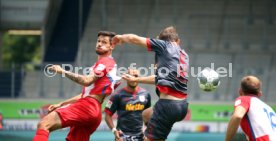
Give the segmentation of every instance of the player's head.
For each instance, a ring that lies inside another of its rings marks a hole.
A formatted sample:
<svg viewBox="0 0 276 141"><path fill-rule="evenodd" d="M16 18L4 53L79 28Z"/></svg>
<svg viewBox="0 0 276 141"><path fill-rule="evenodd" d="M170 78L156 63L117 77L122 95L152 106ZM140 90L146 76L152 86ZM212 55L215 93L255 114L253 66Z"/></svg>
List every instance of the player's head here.
<svg viewBox="0 0 276 141"><path fill-rule="evenodd" d="M134 77L139 77L139 71L134 69L129 69L128 72L128 74ZM134 88L139 84L136 82L130 82L128 81L127 83L128 87L133 88Z"/></svg>
<svg viewBox="0 0 276 141"><path fill-rule="evenodd" d="M99 31L98 33L98 37L96 45L96 53L99 55L109 55L111 54L113 49L114 49L114 45L111 42L112 38L116 35L116 33L108 31Z"/></svg>
<svg viewBox="0 0 276 141"><path fill-rule="evenodd" d="M176 43L180 44L180 40L177 32L175 27L171 26L170 26L168 27L167 27L161 31L158 37L158 39L172 42L176 42Z"/></svg>
<svg viewBox="0 0 276 141"><path fill-rule="evenodd" d="M240 95L255 95L259 97L262 95L261 88L261 83L259 79L257 77L253 76L246 76L242 78L241 82L240 91Z"/></svg>

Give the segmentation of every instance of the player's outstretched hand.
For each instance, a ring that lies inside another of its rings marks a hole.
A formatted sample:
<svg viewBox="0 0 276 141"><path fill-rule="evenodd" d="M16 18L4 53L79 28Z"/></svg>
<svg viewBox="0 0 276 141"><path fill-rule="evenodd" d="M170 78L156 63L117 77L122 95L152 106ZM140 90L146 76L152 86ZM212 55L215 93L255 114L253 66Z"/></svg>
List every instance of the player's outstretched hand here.
<svg viewBox="0 0 276 141"><path fill-rule="evenodd" d="M115 141L123 141L123 139L119 136L123 135L123 132L120 130L118 130L114 132L115 137Z"/></svg>
<svg viewBox="0 0 276 141"><path fill-rule="evenodd" d="M117 139L116 137L115 141L124 141L123 138L119 138Z"/></svg>
<svg viewBox="0 0 276 141"><path fill-rule="evenodd" d="M121 39L122 35L117 35L113 37L112 40L112 44L117 45L121 45L122 44L122 40Z"/></svg>
<svg viewBox="0 0 276 141"><path fill-rule="evenodd" d="M122 77L124 80L131 82L137 82L137 77L135 77L131 75L127 74L123 74Z"/></svg>
<svg viewBox="0 0 276 141"><path fill-rule="evenodd" d="M48 111L49 113L62 106L60 105L62 104L53 104L48 107Z"/></svg>
<svg viewBox="0 0 276 141"><path fill-rule="evenodd" d="M63 70L60 65L53 65L47 68L49 69L49 70L57 73L60 74L64 72L64 68Z"/></svg>

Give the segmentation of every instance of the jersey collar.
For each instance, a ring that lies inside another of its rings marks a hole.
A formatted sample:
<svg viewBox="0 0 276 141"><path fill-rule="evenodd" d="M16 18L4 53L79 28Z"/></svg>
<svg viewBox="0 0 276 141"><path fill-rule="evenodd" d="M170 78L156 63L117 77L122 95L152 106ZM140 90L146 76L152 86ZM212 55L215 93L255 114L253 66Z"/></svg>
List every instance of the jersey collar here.
<svg viewBox="0 0 276 141"><path fill-rule="evenodd" d="M140 87L138 85L135 90L133 92L128 90L127 87L122 88L127 92L131 94L135 94L133 95L137 94L140 89Z"/></svg>
<svg viewBox="0 0 276 141"><path fill-rule="evenodd" d="M113 59L112 55L108 55L110 56L101 56L103 57L98 56L98 60L102 59L103 58L112 58Z"/></svg>

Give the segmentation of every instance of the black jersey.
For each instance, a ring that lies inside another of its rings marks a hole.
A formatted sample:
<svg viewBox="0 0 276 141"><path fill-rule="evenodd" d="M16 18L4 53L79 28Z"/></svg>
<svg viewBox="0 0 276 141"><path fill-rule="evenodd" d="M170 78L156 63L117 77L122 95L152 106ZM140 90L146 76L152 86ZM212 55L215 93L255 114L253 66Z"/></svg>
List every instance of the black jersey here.
<svg viewBox="0 0 276 141"><path fill-rule="evenodd" d="M137 135L142 134L143 121L142 118L142 111L147 108L151 107L151 98L149 92L144 89L138 86L137 91L133 92L129 92L126 88L120 89L117 93L113 94L107 103L104 111L105 111L106 114L113 115L117 110L118 118L117 125L117 129L123 130L124 134L131 135Z"/></svg>
<svg viewBox="0 0 276 141"><path fill-rule="evenodd" d="M147 39L147 43L148 49L149 51L153 51L156 53L155 60L157 65L156 76L156 84L157 88L164 89L162 88L166 87L170 89L167 91L175 92L182 92L184 96L185 94L186 96L188 78L187 80L188 75L189 61L189 57L187 53L178 45L175 43L167 41L156 39ZM174 96L181 97L181 93L180 93L179 93Z"/></svg>

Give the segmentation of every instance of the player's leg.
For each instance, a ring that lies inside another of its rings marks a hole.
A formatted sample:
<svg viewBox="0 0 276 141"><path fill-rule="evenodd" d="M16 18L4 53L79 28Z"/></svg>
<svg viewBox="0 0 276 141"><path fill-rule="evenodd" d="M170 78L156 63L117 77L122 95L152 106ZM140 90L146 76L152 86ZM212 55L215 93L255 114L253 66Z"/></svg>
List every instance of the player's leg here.
<svg viewBox="0 0 276 141"><path fill-rule="evenodd" d="M145 134L147 139L145 140L156 141L161 141L166 140L167 137L171 130L174 123L183 119L186 115L188 107L188 102L187 104L186 100L182 100L176 101L177 100L160 99L155 105L153 109L153 114L148 123L147 128Z"/></svg>
<svg viewBox="0 0 276 141"><path fill-rule="evenodd" d="M33 141L46 141L48 140L49 132L54 131L52 130L60 129L62 127L60 118L59 117L57 113L57 112L54 111L50 113L43 118L38 124L36 133L33 139Z"/></svg>
<svg viewBox="0 0 276 141"><path fill-rule="evenodd" d="M91 134L95 131L96 131L97 128L100 123L99 121L97 124L91 124L90 126L88 122L87 124L89 125L85 126L74 126L70 127L70 130L66 138L66 141L89 141L90 137Z"/></svg>
<svg viewBox="0 0 276 141"><path fill-rule="evenodd" d="M90 136L97 128L100 125L102 117L101 112L101 104L96 100L92 98L87 97L79 100L73 104L72 104L66 109L58 109L59 116L60 115L67 115L61 117L62 125L62 127L70 126L70 130L67 136L66 141L89 141Z"/></svg>
<svg viewBox="0 0 276 141"><path fill-rule="evenodd" d="M151 107L146 109L142 112L142 118L144 123L143 128L143 132L145 132L148 122L150 119L153 113L153 108ZM143 139L141 140L144 140L145 136L143 134Z"/></svg>
<svg viewBox="0 0 276 141"><path fill-rule="evenodd" d="M85 141L89 141L90 133L87 133L87 130L89 130L89 128L85 128L84 126L74 126L70 127L70 130L66 138L66 141L72 141L76 140Z"/></svg>
<svg viewBox="0 0 276 141"><path fill-rule="evenodd" d="M70 130L66 138L66 141L89 141L90 137L91 134L96 131L97 127L100 125L101 121L101 115L99 115L99 117L94 119L94 120L89 121L91 122L86 122L87 125L85 126L72 126L71 125Z"/></svg>
<svg viewBox="0 0 276 141"><path fill-rule="evenodd" d="M148 122L153 113L153 108L151 107L146 109L142 112L142 117L145 124L146 126Z"/></svg>
<svg viewBox="0 0 276 141"><path fill-rule="evenodd" d="M159 99L152 109L152 113L148 111L147 110L148 114L144 114L147 115L152 114L150 118L145 118L145 120L148 120L146 132L145 130L145 141L164 141L166 140L161 138L164 138L161 136L164 136L157 133L161 133L160 130L163 130L155 127L160 127L159 123L158 123L160 120L158 116L159 114L161 117L161 113L160 111L162 107L162 104L160 107L160 101Z"/></svg>

